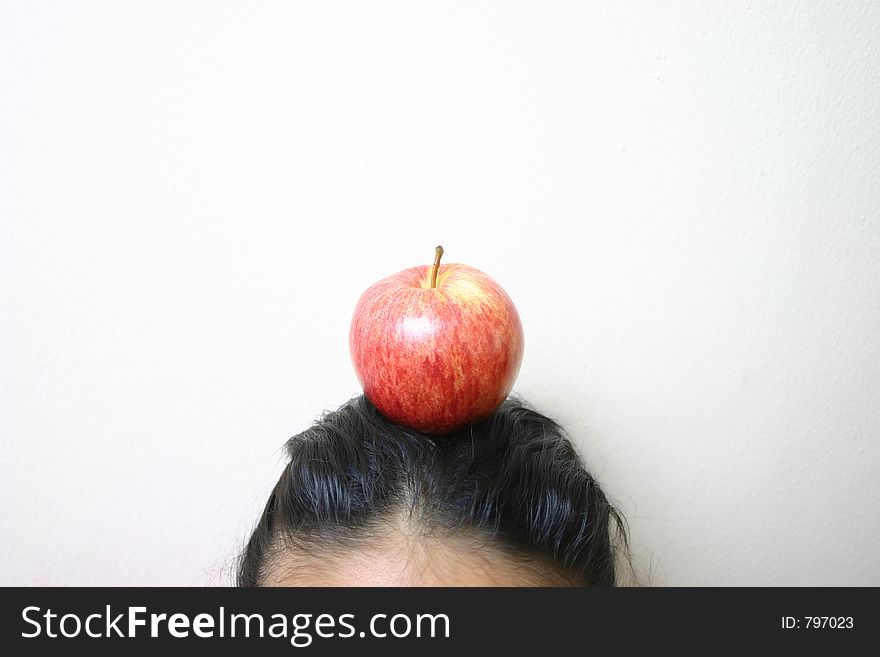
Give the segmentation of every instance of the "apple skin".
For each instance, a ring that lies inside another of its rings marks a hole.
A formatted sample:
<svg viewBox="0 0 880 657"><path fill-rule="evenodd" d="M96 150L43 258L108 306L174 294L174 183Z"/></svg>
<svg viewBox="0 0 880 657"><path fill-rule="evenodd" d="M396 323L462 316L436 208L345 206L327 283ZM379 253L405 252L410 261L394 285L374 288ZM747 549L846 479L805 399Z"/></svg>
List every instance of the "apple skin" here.
<svg viewBox="0 0 880 657"><path fill-rule="evenodd" d="M430 288L432 266L417 266L396 273L373 284L360 297L353 315L349 339L352 364L366 396L386 419L424 433L445 435L492 414L510 393L522 363L524 339L520 317L510 298L497 282L485 273L467 265L452 263L439 266L435 288Z"/></svg>

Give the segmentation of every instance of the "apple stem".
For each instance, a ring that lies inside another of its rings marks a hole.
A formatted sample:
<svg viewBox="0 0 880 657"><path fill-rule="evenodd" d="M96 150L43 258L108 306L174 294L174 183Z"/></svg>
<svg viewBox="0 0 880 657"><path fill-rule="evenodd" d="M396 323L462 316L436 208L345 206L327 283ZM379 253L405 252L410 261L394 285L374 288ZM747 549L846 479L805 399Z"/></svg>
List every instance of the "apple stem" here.
<svg viewBox="0 0 880 657"><path fill-rule="evenodd" d="M436 284L440 263L441 258L444 252L443 247L439 245L435 248L435 258L432 270L431 277L430 288L436 288Z"/></svg>

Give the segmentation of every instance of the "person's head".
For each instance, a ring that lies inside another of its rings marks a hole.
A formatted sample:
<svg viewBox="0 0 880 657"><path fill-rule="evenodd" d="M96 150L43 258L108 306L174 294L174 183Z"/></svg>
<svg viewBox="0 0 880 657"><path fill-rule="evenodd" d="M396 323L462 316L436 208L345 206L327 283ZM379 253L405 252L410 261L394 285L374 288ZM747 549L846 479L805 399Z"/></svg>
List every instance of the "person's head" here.
<svg viewBox="0 0 880 657"><path fill-rule="evenodd" d="M624 521L580 461L571 443L556 423L511 397L490 417L447 437L428 436L387 422L364 396L356 397L287 442L288 462L239 561L237 580L239 586L451 585L552 586L615 585L618 550L626 551L627 534Z"/></svg>

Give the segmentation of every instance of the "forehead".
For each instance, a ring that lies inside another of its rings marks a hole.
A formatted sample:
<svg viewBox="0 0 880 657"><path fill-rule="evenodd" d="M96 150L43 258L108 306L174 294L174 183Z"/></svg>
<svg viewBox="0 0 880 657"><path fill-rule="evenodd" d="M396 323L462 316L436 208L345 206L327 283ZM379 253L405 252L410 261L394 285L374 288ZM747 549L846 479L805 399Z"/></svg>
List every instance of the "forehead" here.
<svg viewBox="0 0 880 657"><path fill-rule="evenodd" d="M348 549L343 552L330 551L321 557L315 552L304 553L293 548L279 550L272 558L261 583L265 586L455 586L476 587L571 586L571 582L555 569L536 560L516 557L490 545L446 538L442 539L422 539L418 541L383 541L364 544L363 549Z"/></svg>

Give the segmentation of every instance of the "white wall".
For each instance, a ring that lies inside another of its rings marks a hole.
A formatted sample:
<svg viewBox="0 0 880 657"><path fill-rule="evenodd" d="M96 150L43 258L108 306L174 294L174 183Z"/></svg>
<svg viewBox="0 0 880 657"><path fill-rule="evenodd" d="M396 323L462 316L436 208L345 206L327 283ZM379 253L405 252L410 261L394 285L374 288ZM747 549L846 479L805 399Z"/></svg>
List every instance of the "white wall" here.
<svg viewBox="0 0 880 657"><path fill-rule="evenodd" d="M446 261L475 265L501 281L520 309L528 343L516 391L568 428L594 472L629 519L639 568L655 585L880 585L880 30L880 3L727 1L708 3L453 2L211 3L1 3L0 25L0 584L220 584L280 471L283 441L359 391L346 348L351 309L362 290L386 274L431 260L436 242L446 246Z"/></svg>

